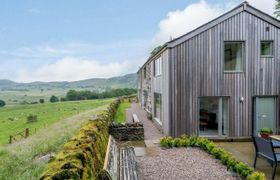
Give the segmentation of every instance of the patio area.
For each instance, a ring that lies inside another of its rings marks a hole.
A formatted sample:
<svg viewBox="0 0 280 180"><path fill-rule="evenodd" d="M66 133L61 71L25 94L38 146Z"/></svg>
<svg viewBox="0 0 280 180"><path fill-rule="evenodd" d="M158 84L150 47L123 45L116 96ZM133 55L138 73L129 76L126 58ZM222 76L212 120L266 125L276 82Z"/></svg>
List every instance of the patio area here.
<svg viewBox="0 0 280 180"><path fill-rule="evenodd" d="M198 148L189 148L167 149L163 149L159 147L159 140L163 135L156 127L151 120L147 120L146 112L136 103L132 103L130 108L126 110L126 116L127 122L132 122L132 114L136 114L141 122L143 122L144 127L145 131L145 140L140 142L126 142L126 145L130 145L134 146L136 155L137 167L139 174L139 179L148 180L160 179L164 180L168 180L172 179L176 180L187 179L225 179L229 180L240 179L240 177L231 171L228 171L226 167L220 163L220 161L214 158L207 153L202 150Z"/></svg>
<svg viewBox="0 0 280 180"><path fill-rule="evenodd" d="M228 151L232 153L237 159L253 167L253 164L255 155L255 151L254 147L253 142L216 142L216 144ZM262 158L258 158L257 161L256 170L261 171L265 173L267 178L270 179L271 179L273 170L269 163L264 159ZM279 168L277 168L275 179L280 179L280 165Z"/></svg>

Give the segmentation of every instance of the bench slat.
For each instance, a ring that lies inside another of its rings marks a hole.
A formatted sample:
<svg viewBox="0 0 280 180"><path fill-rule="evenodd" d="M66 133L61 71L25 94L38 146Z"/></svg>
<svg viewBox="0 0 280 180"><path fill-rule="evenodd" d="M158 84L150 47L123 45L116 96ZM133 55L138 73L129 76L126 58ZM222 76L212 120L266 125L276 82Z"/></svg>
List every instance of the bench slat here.
<svg viewBox="0 0 280 180"><path fill-rule="evenodd" d="M133 116L133 122L138 123L140 123L140 121L137 115L135 114L131 115Z"/></svg>
<svg viewBox="0 0 280 180"><path fill-rule="evenodd" d="M119 148L115 140L112 136L111 137L110 135L109 140L107 147L106 155L103 169L109 174L112 179L113 180L138 180L137 170L136 169L136 165L135 152L133 147L125 148Z"/></svg>

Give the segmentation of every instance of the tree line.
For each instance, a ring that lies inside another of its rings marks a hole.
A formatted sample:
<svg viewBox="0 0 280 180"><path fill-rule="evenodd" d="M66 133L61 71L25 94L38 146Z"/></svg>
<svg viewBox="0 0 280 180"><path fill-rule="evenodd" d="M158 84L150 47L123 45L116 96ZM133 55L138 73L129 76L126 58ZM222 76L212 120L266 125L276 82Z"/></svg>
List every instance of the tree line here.
<svg viewBox="0 0 280 180"><path fill-rule="evenodd" d="M65 97L61 97L60 100L58 97L54 96L53 95L50 99L50 102L67 101L87 100L96 99L112 98L116 97L132 95L138 92L137 91L136 89L128 88L119 89L121 88L117 89L115 89L107 90L103 92L99 92L86 90L80 90L82 91L74 90L69 90L66 95Z"/></svg>

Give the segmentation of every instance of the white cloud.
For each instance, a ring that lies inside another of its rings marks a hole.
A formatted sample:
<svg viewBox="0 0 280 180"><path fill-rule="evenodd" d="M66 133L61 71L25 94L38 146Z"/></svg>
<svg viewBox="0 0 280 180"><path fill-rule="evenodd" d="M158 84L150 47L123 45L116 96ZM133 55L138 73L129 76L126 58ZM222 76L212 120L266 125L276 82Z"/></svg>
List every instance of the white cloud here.
<svg viewBox="0 0 280 180"><path fill-rule="evenodd" d="M248 0L246 1L250 3L249 4L264 12L273 16L274 16L275 6L276 1L274 0Z"/></svg>
<svg viewBox="0 0 280 180"><path fill-rule="evenodd" d="M218 16L224 12L225 8L217 5L212 5L203 0L202 0L197 3L191 4L187 6L184 10L178 10L171 12L168 13L166 18L161 21L159 25L159 30L154 39L154 43L157 44L162 44L167 41L168 41L170 37L175 38L188 32L207 22L212 19L213 19Z"/></svg>
<svg viewBox="0 0 280 180"><path fill-rule="evenodd" d="M159 25L159 29L155 36L153 40L153 45L155 46L163 44L168 41L169 41L170 37L175 38L193 30L198 27L217 17L222 14L236 6L242 2L234 0L228 1L223 4L211 4L204 0L200 0L199 2L188 5L185 9L173 11L168 13L166 18L160 21ZM253 6L271 15L273 15L274 10L275 6L275 0L247 0Z"/></svg>
<svg viewBox="0 0 280 180"><path fill-rule="evenodd" d="M111 43L97 44L82 42L72 42L56 44L54 43L47 43L30 47L23 47L10 51L0 51L0 58L10 59L15 65L13 71L14 71L13 75L7 78L20 82L45 81L72 81L91 78L113 77L129 73L135 73L144 62L149 48L150 40L130 40L128 41L124 41Z"/></svg>
<svg viewBox="0 0 280 180"><path fill-rule="evenodd" d="M25 82L42 81L46 82L51 81L73 81L92 78L105 78L122 75L127 73L136 72L138 68L143 62L143 59L137 62L129 61L124 61L120 63L116 62L107 63L103 64L97 61L88 59L83 59L73 58L67 57L50 64L47 64L37 68L38 69L23 69L19 71L16 81L21 82Z"/></svg>

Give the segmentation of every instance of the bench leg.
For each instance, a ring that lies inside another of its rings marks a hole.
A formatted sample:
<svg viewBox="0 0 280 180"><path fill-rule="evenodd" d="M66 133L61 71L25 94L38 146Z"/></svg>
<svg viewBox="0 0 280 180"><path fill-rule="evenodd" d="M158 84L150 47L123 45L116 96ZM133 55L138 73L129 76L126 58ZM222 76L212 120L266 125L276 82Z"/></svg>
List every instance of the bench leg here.
<svg viewBox="0 0 280 180"><path fill-rule="evenodd" d="M254 164L253 166L255 169L257 160L257 155L255 155Z"/></svg>
<svg viewBox="0 0 280 180"><path fill-rule="evenodd" d="M273 171L272 180L274 180L277 166L277 162L276 162L273 167Z"/></svg>

